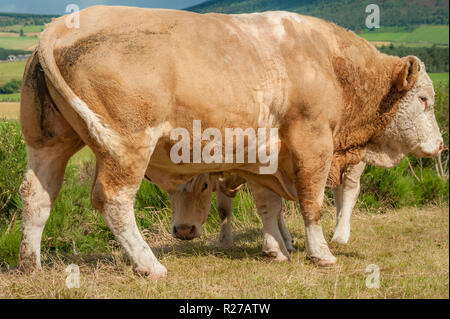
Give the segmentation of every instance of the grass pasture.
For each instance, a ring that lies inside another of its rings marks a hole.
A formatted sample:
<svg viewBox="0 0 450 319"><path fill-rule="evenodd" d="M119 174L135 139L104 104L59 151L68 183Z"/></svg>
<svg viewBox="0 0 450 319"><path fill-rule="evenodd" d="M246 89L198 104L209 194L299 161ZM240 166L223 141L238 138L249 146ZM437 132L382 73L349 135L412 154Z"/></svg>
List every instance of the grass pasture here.
<svg viewBox="0 0 450 319"><path fill-rule="evenodd" d="M35 33L42 32L45 26L43 25L12 25L8 26L0 27L0 32L4 32L19 33L21 29L22 31L23 29L24 34L31 33Z"/></svg>
<svg viewBox="0 0 450 319"><path fill-rule="evenodd" d="M429 75L431 79L434 83L444 81L449 81L449 73L429 73Z"/></svg>
<svg viewBox="0 0 450 319"><path fill-rule="evenodd" d="M155 281L134 274L128 261L114 239L109 240L107 250L88 254L76 253L77 246L73 246L74 253L66 254L44 253L44 269L26 277L11 269L3 269L0 273L0 298L449 298L449 268L448 207L423 209L404 209L377 215L356 213L353 218L352 241L346 246L330 245L338 260L338 265L331 268L319 268L306 258L304 243L304 230L301 217L291 211L286 216L287 224L295 239L295 250L289 262L275 263L261 255L261 222L236 221L234 225L235 244L233 248L224 250L215 247L215 234L210 233L191 242L179 241L171 238L167 229L167 214L160 212L145 212L149 214L160 215L160 223L150 229L141 227L143 234L161 262L168 268L169 274L167 278ZM65 287L66 267L73 262L80 267L80 289L69 289ZM380 288L367 288L365 283L367 278L366 267L375 263L380 269ZM330 239L335 221L332 212L326 212L323 221L326 237ZM57 238L44 237L44 245L48 247L53 241L66 239L67 234L60 232ZM82 223L87 226L99 217L93 212L89 212L92 216ZM91 229L100 237L105 226Z"/></svg>
<svg viewBox="0 0 450 319"><path fill-rule="evenodd" d="M0 63L0 85L1 85L13 79L22 80L23 75L26 64L26 61L20 61L16 62L6 62Z"/></svg>
<svg viewBox="0 0 450 319"><path fill-rule="evenodd" d="M4 36L0 36L0 47L7 49L24 50L32 51L34 48L38 43L39 39L36 37L24 37Z"/></svg>
<svg viewBox="0 0 450 319"><path fill-rule="evenodd" d="M374 31L369 31L361 33L358 35L370 41L385 41L402 44L416 44L416 46L429 46L435 44L448 46L449 42L449 25L423 25L410 32L386 32L381 28Z"/></svg>

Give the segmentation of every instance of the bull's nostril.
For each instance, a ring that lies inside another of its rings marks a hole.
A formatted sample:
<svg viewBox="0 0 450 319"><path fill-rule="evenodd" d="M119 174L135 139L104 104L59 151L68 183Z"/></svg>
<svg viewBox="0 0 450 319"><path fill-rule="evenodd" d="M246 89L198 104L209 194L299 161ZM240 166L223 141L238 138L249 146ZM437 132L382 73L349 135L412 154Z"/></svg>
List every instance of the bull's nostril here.
<svg viewBox="0 0 450 319"><path fill-rule="evenodd" d="M195 234L195 225L193 225L192 227L191 225L190 234L193 235Z"/></svg>

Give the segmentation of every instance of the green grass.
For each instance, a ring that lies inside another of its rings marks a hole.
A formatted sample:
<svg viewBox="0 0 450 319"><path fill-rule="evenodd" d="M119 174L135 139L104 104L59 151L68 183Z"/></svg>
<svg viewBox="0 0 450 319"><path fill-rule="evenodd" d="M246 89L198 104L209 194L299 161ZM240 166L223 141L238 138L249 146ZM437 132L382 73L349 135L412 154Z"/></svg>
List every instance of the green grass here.
<svg viewBox="0 0 450 319"><path fill-rule="evenodd" d="M23 76L24 70L26 65L26 61L22 61L18 62L6 62L0 63L0 85L2 85L7 82L13 79L21 80Z"/></svg>
<svg viewBox="0 0 450 319"><path fill-rule="evenodd" d="M448 45L449 33L449 26L429 25L423 25L411 32L383 32L383 29L381 28L375 31L369 31L358 34L367 40L372 41L383 41L407 43L415 43L421 46L433 44Z"/></svg>
<svg viewBox="0 0 450 319"><path fill-rule="evenodd" d="M43 25L14 25L10 26L1 27L0 30L1 31L11 31L20 32L21 28L22 29L24 33L34 33L43 31L43 30L45 26Z"/></svg>
<svg viewBox="0 0 450 319"><path fill-rule="evenodd" d="M19 102L20 100L20 93L13 93L9 94L0 94L0 102Z"/></svg>
<svg viewBox="0 0 450 319"><path fill-rule="evenodd" d="M429 75L433 82L448 81L449 81L449 73L447 72L445 73L429 73Z"/></svg>
<svg viewBox="0 0 450 319"><path fill-rule="evenodd" d="M22 50L27 50L31 51L33 47L34 46L38 44L39 39L36 37L16 37L4 36L0 36L0 47L7 49Z"/></svg>

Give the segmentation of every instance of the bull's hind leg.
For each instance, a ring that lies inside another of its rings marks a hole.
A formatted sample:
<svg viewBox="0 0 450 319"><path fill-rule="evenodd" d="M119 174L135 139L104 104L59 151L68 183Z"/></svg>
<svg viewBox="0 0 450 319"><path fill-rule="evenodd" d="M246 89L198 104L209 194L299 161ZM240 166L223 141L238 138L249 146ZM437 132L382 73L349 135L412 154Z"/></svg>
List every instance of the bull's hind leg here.
<svg viewBox="0 0 450 319"><path fill-rule="evenodd" d="M40 248L42 232L62 183L66 164L70 157L84 145L78 136L72 129L68 122L62 117L53 101L49 96L45 80L35 52L26 65L21 92L21 107L20 112L21 128L27 147L28 167L20 188L23 205L22 220L22 238L20 248L18 266L20 270L27 271L40 267Z"/></svg>
<svg viewBox="0 0 450 319"><path fill-rule="evenodd" d="M94 207L100 211L106 223L129 256L135 271L141 274L148 275L155 279L166 275L167 270L157 259L139 231L136 223L133 206L136 193L144 176L148 160L146 161L141 158L132 157L133 151L125 152L129 158L128 164L118 162L110 158L97 158L97 164L96 179L92 191L92 203Z"/></svg>
<svg viewBox="0 0 450 319"><path fill-rule="evenodd" d="M50 146L45 146L37 149L30 146L27 147L28 167L23 181L20 188L20 192L23 204L22 221L22 238L20 248L18 265L20 270L26 271L41 267L40 254L41 237L46 222L49 217L52 206L61 187L67 162L71 155L79 149L80 144L76 143L72 143Z"/></svg>
<svg viewBox="0 0 450 319"><path fill-rule="evenodd" d="M286 247L285 239L281 231L280 222L280 215L282 212L282 201L281 197L270 190L254 183L250 183L251 188L253 193L257 210L261 218L263 225L263 253L273 258L277 261L284 261L289 259L289 253Z"/></svg>

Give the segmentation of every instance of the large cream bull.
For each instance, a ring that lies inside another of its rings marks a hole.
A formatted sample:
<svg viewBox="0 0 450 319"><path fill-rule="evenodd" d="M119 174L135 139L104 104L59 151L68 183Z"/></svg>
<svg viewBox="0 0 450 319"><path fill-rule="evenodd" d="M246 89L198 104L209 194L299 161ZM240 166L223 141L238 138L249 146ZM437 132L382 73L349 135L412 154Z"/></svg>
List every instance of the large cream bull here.
<svg viewBox="0 0 450 319"><path fill-rule="evenodd" d="M409 152L419 157L436 155L442 147L442 139L433 114L434 94L432 84L422 63L415 57L400 58L381 54L371 45L351 32L320 19L284 12L271 12L239 15L201 14L172 10L96 6L80 11L80 28L73 28L62 16L46 26L37 49L28 62L24 75L21 96L21 127L27 145L28 167L20 191L23 202L23 229L18 266L24 270L39 267L41 235L62 182L67 160L85 144L92 149L96 158L96 170L91 197L93 206L100 211L107 224L129 256L136 270L156 278L166 274L167 270L156 258L136 226L133 204L135 195L145 174L169 193L173 193L178 186L203 173L227 171L240 175L267 194L299 201L305 224L307 255L323 266L337 262L324 239L320 222L321 208L325 185L338 185L342 171L348 166L359 162L395 164ZM271 175L259 175L263 161L179 163L170 158L171 151L178 141L171 138L171 132L178 128L185 128L192 141L195 120L224 134L226 128L258 129L263 128L278 129L279 163ZM270 240L283 241L280 232L274 229ZM266 214L267 207L257 205L261 215Z"/></svg>

